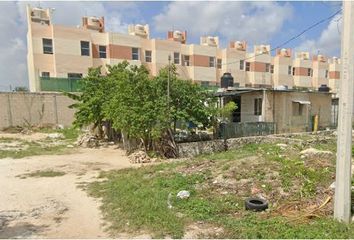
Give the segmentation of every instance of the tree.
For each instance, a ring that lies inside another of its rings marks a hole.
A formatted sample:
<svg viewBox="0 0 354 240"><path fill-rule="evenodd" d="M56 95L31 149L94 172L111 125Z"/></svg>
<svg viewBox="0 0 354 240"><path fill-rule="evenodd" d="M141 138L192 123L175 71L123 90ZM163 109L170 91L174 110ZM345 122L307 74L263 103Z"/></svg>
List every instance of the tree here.
<svg viewBox="0 0 354 240"><path fill-rule="evenodd" d="M70 106L72 108L76 108L74 126L81 127L93 124L92 130L97 129L99 137L102 137L103 134L102 129L102 125L105 119L102 106L107 100L108 95L110 91L110 86L107 84L106 77L101 75L101 67L89 69L88 76L80 80L81 88L81 93L77 95L70 93L64 93L68 96L77 101L77 102Z"/></svg>
<svg viewBox="0 0 354 240"><path fill-rule="evenodd" d="M191 122L203 128L210 126L216 113L216 98L212 96L212 94L204 89L199 85L189 80L183 80L178 77L175 65L170 66L170 107L169 112L174 131L175 131L177 121L187 122ZM167 90L168 67L166 67L161 69L158 75L154 80L158 82L161 93L166 96Z"/></svg>
<svg viewBox="0 0 354 240"><path fill-rule="evenodd" d="M81 85L82 93L78 95L67 93L66 94L78 102L72 105L76 109L74 125L80 127L93 124L94 128L99 129L99 137L102 137L102 125L107 122L116 130L122 131L123 139L123 144L130 149L129 145L130 140L139 139L143 144L146 150L157 150L167 157L175 157L177 153L171 126L175 128L177 121L193 122L201 127L208 127L212 122L216 112L215 107L215 99L206 91L196 84L190 81L179 79L176 73L176 68L172 65L171 92L170 102L167 101L167 80L168 68L162 69L156 78L151 78L146 67L131 65L126 61L113 66L108 66L108 72L106 76L102 76L99 68L90 69L87 77L83 78L80 83Z"/></svg>
<svg viewBox="0 0 354 240"><path fill-rule="evenodd" d="M221 116L222 120L225 120L230 121L231 115L233 111L237 109L237 106L235 102L234 101L230 101L221 108L219 110L220 118Z"/></svg>
<svg viewBox="0 0 354 240"><path fill-rule="evenodd" d="M18 86L16 87L15 87L14 91L17 92L28 92L28 88L24 86Z"/></svg>
<svg viewBox="0 0 354 240"><path fill-rule="evenodd" d="M134 138L141 139L146 149L151 148L153 139L154 140L160 137L165 126L166 122L164 111L166 104L162 99L156 87L156 82L150 80L148 70L143 66L130 66L126 61L115 66L109 68L109 73L107 77L108 82L110 82L112 86L109 97L109 101L105 102L104 107L104 112L107 117L112 120L114 129L120 129L126 133L129 137Z"/></svg>

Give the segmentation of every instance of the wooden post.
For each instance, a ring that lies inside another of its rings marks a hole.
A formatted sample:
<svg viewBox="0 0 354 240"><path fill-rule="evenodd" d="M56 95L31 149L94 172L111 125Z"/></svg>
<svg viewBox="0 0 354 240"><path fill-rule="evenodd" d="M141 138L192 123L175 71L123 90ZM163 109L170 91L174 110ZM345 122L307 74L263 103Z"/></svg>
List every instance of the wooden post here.
<svg viewBox="0 0 354 240"><path fill-rule="evenodd" d="M353 97L353 86L354 47L354 2L350 1L343 1L343 20L341 54L342 67L339 94L339 112L337 150L336 173L335 195L334 210L334 218L345 223L349 223L351 219L351 178L352 132Z"/></svg>

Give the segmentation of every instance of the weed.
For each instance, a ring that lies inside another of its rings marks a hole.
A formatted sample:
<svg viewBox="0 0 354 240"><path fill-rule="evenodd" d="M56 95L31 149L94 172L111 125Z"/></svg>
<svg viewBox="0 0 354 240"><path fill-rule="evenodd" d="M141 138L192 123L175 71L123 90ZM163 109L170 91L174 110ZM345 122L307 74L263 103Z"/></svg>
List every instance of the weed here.
<svg viewBox="0 0 354 240"><path fill-rule="evenodd" d="M285 217L275 215L271 212L255 213L244 211L244 197L249 196L251 185L262 186L261 192L269 194L270 207L272 208L272 200L279 200L278 204L285 204L290 200L303 200L315 198L318 190L328 185L334 172L334 167L318 168L312 165L307 166L298 156L299 148L290 148L285 150L270 144L249 144L239 149L208 155L203 155L191 160L167 163L156 165L101 173L100 178L104 178L104 182L97 182L88 184L88 190L91 195L102 198L103 203L102 208L105 217L111 224L110 230L112 234L123 231L132 232L144 231L160 238L167 237L179 238L184 236L185 226L193 222L200 221L220 227L224 230L222 234L208 237L221 238L348 238L353 236L354 226L339 223L326 216L316 218L306 222L292 223ZM224 192L223 183L214 186L213 179L217 176L222 176L221 182L224 179L237 184ZM182 190L188 190L191 194L188 199L177 199L176 194ZM288 191L288 197L282 199L276 189L280 185ZM167 199L171 196L170 203L174 207L168 208ZM241 185L241 179L247 180L245 184Z"/></svg>
<svg viewBox="0 0 354 240"><path fill-rule="evenodd" d="M20 178L35 177L56 177L65 175L65 172L49 170L42 170L44 171L39 170L31 173L25 174L19 176Z"/></svg>

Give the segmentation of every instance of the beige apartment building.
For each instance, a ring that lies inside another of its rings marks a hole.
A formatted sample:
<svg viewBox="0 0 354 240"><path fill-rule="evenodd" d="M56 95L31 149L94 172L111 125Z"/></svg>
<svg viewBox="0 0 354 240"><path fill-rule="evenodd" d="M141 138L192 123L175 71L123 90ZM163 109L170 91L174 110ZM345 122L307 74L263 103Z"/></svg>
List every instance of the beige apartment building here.
<svg viewBox="0 0 354 240"><path fill-rule="evenodd" d="M69 27L52 24L51 9L33 8L28 5L27 10L28 31L27 35L28 49L28 68L30 91L56 91L49 87L52 80L59 84L67 79L76 79L84 76L88 73L88 68L102 66L104 72L106 64L113 65L125 60L134 65L145 65L150 71L152 75L156 75L161 68L167 65L171 55L171 63L175 63L179 76L207 86L215 86L220 85L220 78L224 72L230 72L234 78L234 82L241 87L251 87L274 88L285 85L288 89L297 88L317 89L323 84L331 87L332 91L337 91L340 77L340 60L336 58L328 59L321 55L310 57L309 53L305 52L296 53L294 57L291 49L279 49L272 57L270 45L260 45L254 46L254 52L247 52L247 43L243 41L233 41L225 48L220 48L218 36L202 36L199 44L187 44L187 33L182 31L168 31L166 39L156 39L150 38L149 25L130 25L127 33L105 32L105 22L103 17L82 17L82 25Z"/></svg>

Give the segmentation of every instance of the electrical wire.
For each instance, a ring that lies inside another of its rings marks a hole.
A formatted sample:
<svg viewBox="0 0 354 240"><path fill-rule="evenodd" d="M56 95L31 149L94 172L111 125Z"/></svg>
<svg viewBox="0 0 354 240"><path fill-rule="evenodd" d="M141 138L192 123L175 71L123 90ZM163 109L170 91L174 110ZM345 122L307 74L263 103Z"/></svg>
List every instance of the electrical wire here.
<svg viewBox="0 0 354 240"><path fill-rule="evenodd" d="M271 52L282 47L292 41L298 38L307 32L321 24L325 22L330 20L342 11L342 9L340 9L328 17L325 18L313 24L302 31L296 35L292 37L284 42L269 50ZM258 53L260 54L256 54L247 58L242 59L231 62L223 63L221 63L222 66L236 63L240 63L241 61L245 61L261 55L263 55L266 53ZM186 73L184 68L182 67L183 68L179 68L186 76L190 75ZM338 22L341 18L340 16L336 21Z"/></svg>
<svg viewBox="0 0 354 240"><path fill-rule="evenodd" d="M298 38L307 32L321 24L325 22L330 20L342 11L342 9L340 9L328 17L325 18L313 24L302 31L296 35L292 37L284 42L269 50L271 52L282 47L292 41ZM258 53L260 54L256 54L247 58L231 62L223 63L221 64L223 65L227 65L235 63L238 63L243 60L244 61L248 60L261 55L263 55L266 53Z"/></svg>

